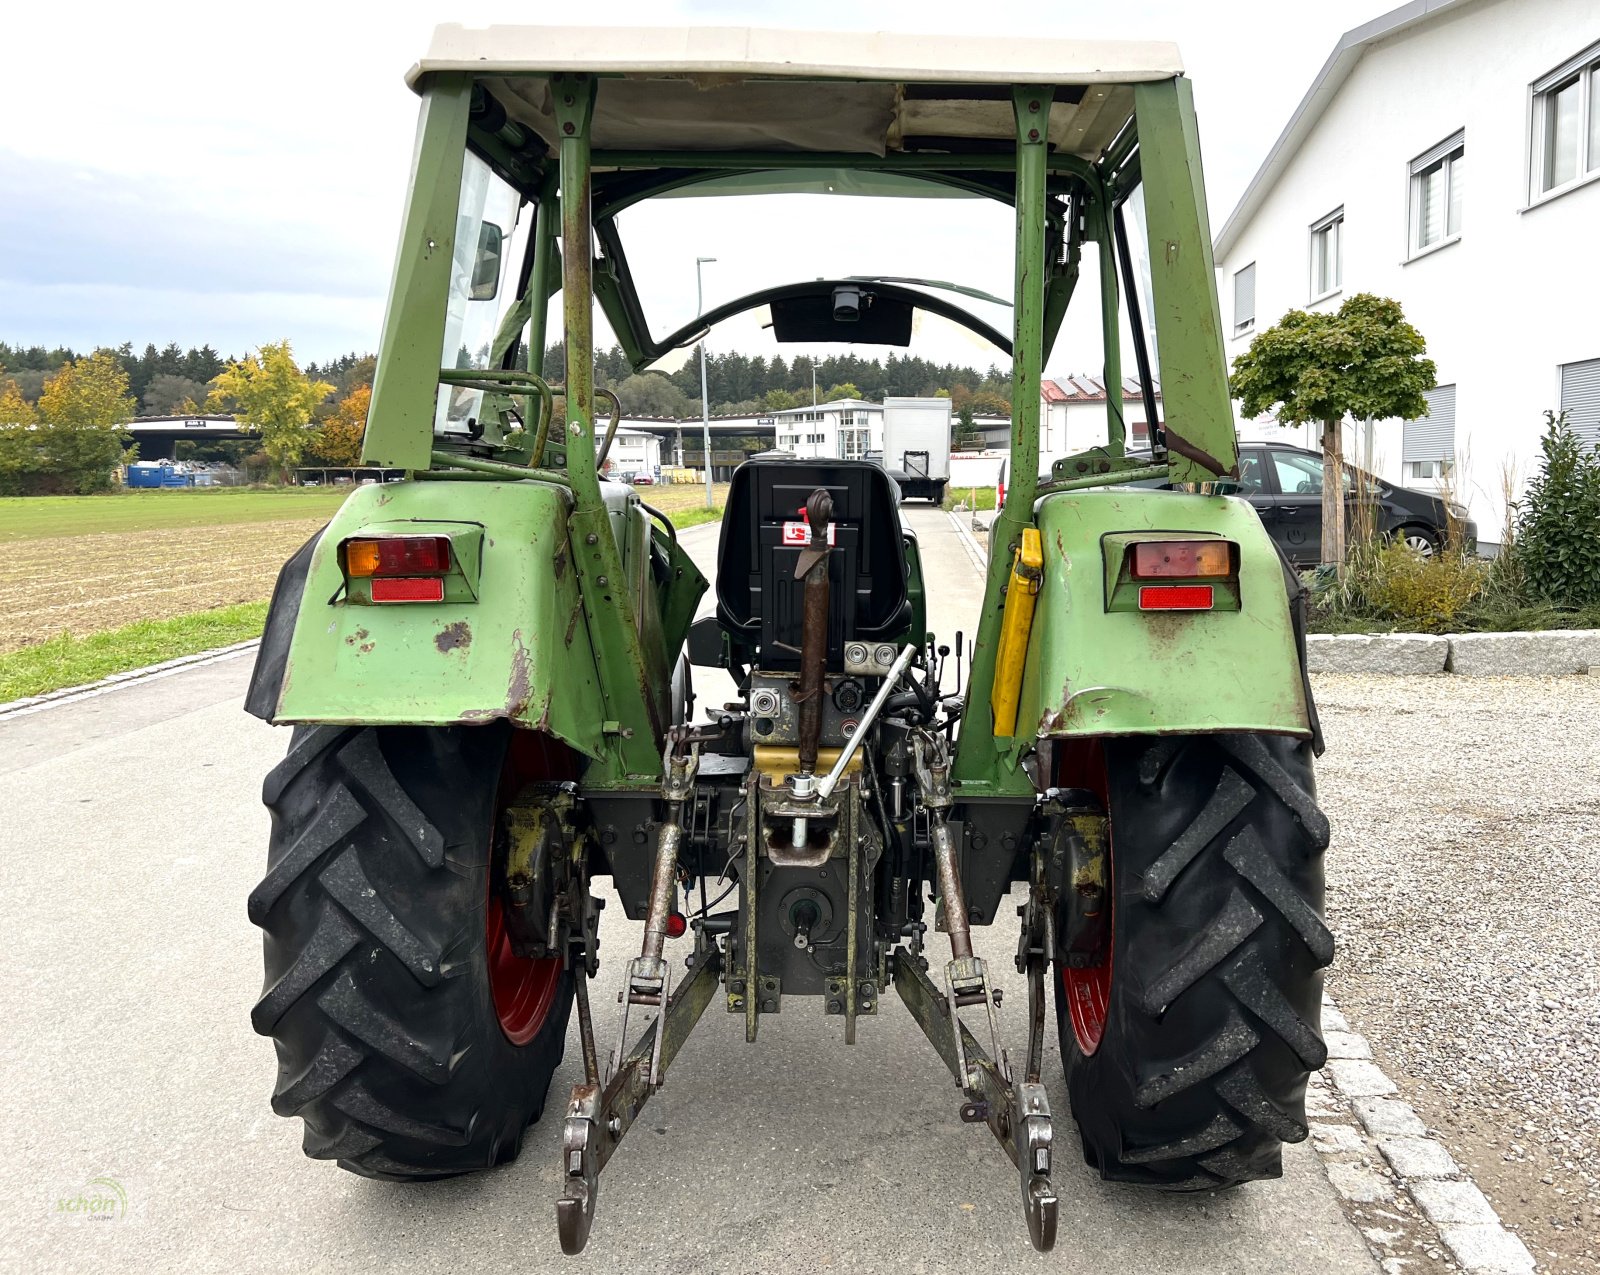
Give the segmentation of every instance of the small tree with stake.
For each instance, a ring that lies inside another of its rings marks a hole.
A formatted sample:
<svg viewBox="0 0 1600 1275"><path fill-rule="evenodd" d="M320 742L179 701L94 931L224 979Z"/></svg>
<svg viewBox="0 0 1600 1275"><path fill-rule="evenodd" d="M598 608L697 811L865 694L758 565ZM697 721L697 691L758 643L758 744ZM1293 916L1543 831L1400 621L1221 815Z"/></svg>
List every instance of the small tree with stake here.
<svg viewBox="0 0 1600 1275"><path fill-rule="evenodd" d="M1322 561L1335 564L1342 579L1344 571L1345 529L1342 474L1342 421L1347 414L1359 418L1419 418L1429 411L1423 393L1436 385L1436 365L1427 357L1424 337L1406 320L1398 302L1363 292L1347 298L1335 313L1287 312L1277 325L1259 334L1246 352L1234 360L1231 391L1249 418L1274 411L1279 421L1297 426L1317 422L1323 426Z"/></svg>

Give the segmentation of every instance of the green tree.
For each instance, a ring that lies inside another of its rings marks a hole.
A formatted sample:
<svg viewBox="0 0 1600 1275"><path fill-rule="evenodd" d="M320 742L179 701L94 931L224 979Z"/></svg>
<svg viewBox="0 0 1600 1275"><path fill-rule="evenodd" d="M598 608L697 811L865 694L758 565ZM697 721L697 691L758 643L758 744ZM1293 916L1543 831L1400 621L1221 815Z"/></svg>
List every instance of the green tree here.
<svg viewBox="0 0 1600 1275"><path fill-rule="evenodd" d="M0 385L0 426L15 425L30 425L36 422L37 416L36 410L23 395L15 379L7 378Z"/></svg>
<svg viewBox="0 0 1600 1275"><path fill-rule="evenodd" d="M847 399L859 399L863 396L855 383L849 381L832 385L822 396L823 401L833 401Z"/></svg>
<svg viewBox="0 0 1600 1275"><path fill-rule="evenodd" d="M1333 313L1288 312L1275 326L1259 334L1234 364L1230 390L1247 417L1274 412L1281 423L1300 425L1319 422L1323 427L1322 562L1335 564L1341 580L1345 572L1342 431L1343 417L1416 419L1428 413L1424 392L1436 385L1436 370L1419 331L1406 320L1398 302L1362 292L1351 296Z"/></svg>
<svg viewBox="0 0 1600 1275"><path fill-rule="evenodd" d="M652 372L627 375L615 387L625 414L641 416L662 416L680 418L698 414L696 407L684 392L664 375Z"/></svg>
<svg viewBox="0 0 1600 1275"><path fill-rule="evenodd" d="M162 372L153 376L143 394L141 402L143 413L148 416L177 415L187 402L203 400L207 392L207 386L184 376Z"/></svg>
<svg viewBox="0 0 1600 1275"><path fill-rule="evenodd" d="M113 469L123 457L127 432L121 427L134 416L135 403L129 392L129 377L117 356L111 351L101 351L65 366L45 383L38 405L39 424L35 432L45 468L62 485L81 495L110 487Z"/></svg>
<svg viewBox="0 0 1600 1275"><path fill-rule="evenodd" d="M1543 462L1517 507L1516 553L1532 591L1555 605L1580 607L1600 605L1600 456L1585 448L1568 423L1565 413L1546 412L1546 430L1540 441Z"/></svg>
<svg viewBox="0 0 1600 1275"><path fill-rule="evenodd" d="M362 443L371 400L371 387L363 385L355 388L339 402L331 414L316 432L312 450L316 460L332 467L356 467L360 462Z"/></svg>
<svg viewBox="0 0 1600 1275"><path fill-rule="evenodd" d="M316 409L334 388L328 383L307 377L294 361L289 340L261 345L259 352L229 364L215 379L207 407L210 411L232 412L240 425L261 435L263 450L277 468L281 479L287 481L313 439L309 424Z"/></svg>

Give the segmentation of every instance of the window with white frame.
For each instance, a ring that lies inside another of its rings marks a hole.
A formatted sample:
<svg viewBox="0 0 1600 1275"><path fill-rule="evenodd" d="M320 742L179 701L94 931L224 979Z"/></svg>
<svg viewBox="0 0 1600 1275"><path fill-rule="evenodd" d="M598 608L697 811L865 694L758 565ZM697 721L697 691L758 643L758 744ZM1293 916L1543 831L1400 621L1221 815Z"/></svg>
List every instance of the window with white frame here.
<svg viewBox="0 0 1600 1275"><path fill-rule="evenodd" d="M840 444L840 456L844 459L863 459L868 449L868 429L863 426L853 426L846 428L841 428L839 436Z"/></svg>
<svg viewBox="0 0 1600 1275"><path fill-rule="evenodd" d="M1461 232L1464 183L1464 131L1459 131L1413 160L1410 165L1410 215L1409 250L1412 255L1457 237Z"/></svg>
<svg viewBox="0 0 1600 1275"><path fill-rule="evenodd" d="M1311 253L1311 299L1316 300L1339 290L1342 284L1342 239L1344 211L1342 206L1312 225L1310 231Z"/></svg>
<svg viewBox="0 0 1600 1275"><path fill-rule="evenodd" d="M1252 329L1255 323L1255 283L1256 265L1253 261L1234 274L1234 334L1239 335Z"/></svg>
<svg viewBox="0 0 1600 1275"><path fill-rule="evenodd" d="M1561 365L1560 371L1560 409L1567 413L1567 420L1575 435L1589 448L1600 450L1600 358Z"/></svg>
<svg viewBox="0 0 1600 1275"><path fill-rule="evenodd" d="M1454 463L1456 386L1452 384L1437 387L1424 393L1429 409L1427 416L1403 422L1402 456L1405 476L1408 480L1442 480L1448 476Z"/></svg>
<svg viewBox="0 0 1600 1275"><path fill-rule="evenodd" d="M1532 135L1530 153L1531 198L1535 200L1600 170L1600 44L1595 44L1532 84Z"/></svg>

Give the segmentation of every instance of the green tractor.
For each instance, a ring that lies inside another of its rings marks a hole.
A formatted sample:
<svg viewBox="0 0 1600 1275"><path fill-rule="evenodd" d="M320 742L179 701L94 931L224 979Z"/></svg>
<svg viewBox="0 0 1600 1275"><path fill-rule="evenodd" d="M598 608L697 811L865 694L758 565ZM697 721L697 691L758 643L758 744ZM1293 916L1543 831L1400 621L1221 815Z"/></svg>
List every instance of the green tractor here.
<svg viewBox="0 0 1600 1275"><path fill-rule="evenodd" d="M562 1101L560 1243L572 1254L588 1240L601 1176L706 1009L719 999L751 1041L783 998L811 998L817 1027L850 1043L892 987L951 1071L963 1120L987 1125L1015 1168L1032 1243L1048 1250L1057 1228L1052 1107L1042 1069L1047 1006L1053 999L1068 1097L1087 1161L1106 1179L1182 1191L1279 1176L1282 1144L1305 1138L1304 1085L1325 1058L1318 1009L1333 942L1321 916L1328 823L1316 805L1311 757L1321 747L1305 672L1300 591L1248 505L1227 495L1236 456L1191 91L1172 46L745 31L443 27L411 76L422 114L365 442L364 463L407 471L405 481L362 487L282 570L249 694L248 710L295 733L263 792L273 820L268 871L248 905L265 936L266 988L251 1017L278 1050L275 1111L305 1120L305 1152L374 1178L441 1178L509 1161L541 1113L575 1013L585 1079ZM715 614L694 619L706 584L666 520L602 472L621 404L594 384L594 302L635 369L644 369L727 317L764 307L777 340L906 345L919 311L953 319L1012 359L1011 489L993 527L984 601L964 694L946 693L918 550L885 469L868 461L755 459L735 471L721 531ZM1014 208L1015 285L1009 334L927 287L892 278L810 279L733 300L658 338L646 321L617 222L624 209L666 195L819 190L844 180L858 193L976 195ZM1040 469L1038 385L1088 252L1095 263L1107 385L1142 385L1153 447L1129 456L1120 395L1107 401L1108 443ZM597 969L598 878L644 928L625 972L620 1039L597 1042L587 988ZM970 938L1015 888L1022 903L1016 962L1030 992L1022 1047L1004 1052L994 981ZM731 672L738 699L693 719L690 666ZM560 298L563 375L541 377L554 298ZM732 906L710 911L703 886L734 882Z"/></svg>

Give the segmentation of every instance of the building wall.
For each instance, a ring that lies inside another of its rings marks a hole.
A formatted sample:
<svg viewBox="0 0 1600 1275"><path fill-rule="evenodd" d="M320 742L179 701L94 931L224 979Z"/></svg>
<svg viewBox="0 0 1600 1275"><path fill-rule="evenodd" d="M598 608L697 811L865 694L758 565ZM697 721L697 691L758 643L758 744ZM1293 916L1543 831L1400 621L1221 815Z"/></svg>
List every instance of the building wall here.
<svg viewBox="0 0 1600 1275"><path fill-rule="evenodd" d="M841 430L857 431L853 449L862 455L870 451L881 452L883 445L882 406L857 400L836 400L830 403L775 413L777 450L791 451L800 458L838 458L844 455Z"/></svg>
<svg viewBox="0 0 1600 1275"><path fill-rule="evenodd" d="M1529 207L1530 84L1600 38L1593 0L1483 0L1439 16L1368 49L1219 266L1219 291L1226 332L1232 332L1234 272L1255 262L1256 325L1226 344L1230 362L1289 308L1331 311L1355 291L1394 297L1426 339L1441 385L1456 385L1455 493L1473 512L1485 541L1496 542L1503 522L1502 469L1512 465L1520 487L1536 457L1544 409L1558 406L1560 364L1600 357L1600 326L1594 303L1600 292L1600 254L1593 245L1600 218L1600 180ZM1463 216L1459 240L1409 260L1410 161L1459 129L1465 129ZM1310 306L1310 225L1342 204L1344 208L1342 290ZM1402 422L1384 420L1372 428L1374 469L1385 479L1413 487L1437 486L1401 475ZM1312 431L1280 428L1267 421L1241 421L1241 436L1319 445ZM1360 463L1364 440L1350 428L1346 456Z"/></svg>

